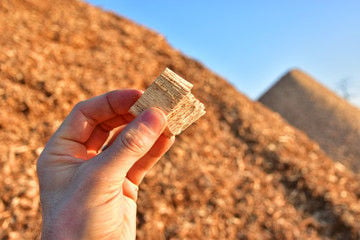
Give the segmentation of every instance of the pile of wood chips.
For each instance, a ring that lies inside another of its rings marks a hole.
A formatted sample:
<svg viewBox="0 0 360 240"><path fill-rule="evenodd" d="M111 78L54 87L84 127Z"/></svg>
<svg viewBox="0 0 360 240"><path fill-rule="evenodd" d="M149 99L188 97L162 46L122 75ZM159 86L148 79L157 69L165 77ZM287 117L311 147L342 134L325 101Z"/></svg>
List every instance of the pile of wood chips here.
<svg viewBox="0 0 360 240"><path fill-rule="evenodd" d="M360 109L352 105L344 99L338 96L307 74L300 70L294 69L285 74L280 80L258 100L271 109L277 112L292 125L305 132L312 139L319 143L320 147L333 159L340 162L350 169L357 173L360 173Z"/></svg>
<svg viewBox="0 0 360 240"><path fill-rule="evenodd" d="M146 88L165 67L169 67L194 84L193 93L206 107L208 113L179 136L173 148L148 175L141 187L138 203L138 239L305 239L312 238L355 239L360 237L360 180L342 165L327 158L317 145L300 132L287 124L281 117L237 92L231 85L196 61L185 56L168 45L164 37L126 19L74 0L0 0L0 7L0 188L0 239L33 239L38 237L41 222L38 191L35 169L36 160L47 140L76 102L117 88Z"/></svg>

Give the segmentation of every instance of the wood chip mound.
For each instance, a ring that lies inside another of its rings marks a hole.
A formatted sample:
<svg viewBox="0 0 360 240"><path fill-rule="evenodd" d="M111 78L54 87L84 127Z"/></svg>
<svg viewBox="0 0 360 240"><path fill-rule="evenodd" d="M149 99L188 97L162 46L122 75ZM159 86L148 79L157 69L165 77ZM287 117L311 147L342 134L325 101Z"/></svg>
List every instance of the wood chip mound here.
<svg viewBox="0 0 360 240"><path fill-rule="evenodd" d="M323 150L333 159L342 163L355 172L360 173L360 109L352 105L322 85L309 75L298 69L294 69L285 74L280 80L258 100L271 109L281 114L288 122L306 133L311 138L318 142Z"/></svg>
<svg viewBox="0 0 360 240"><path fill-rule="evenodd" d="M138 239L348 239L359 239L360 225L360 180L342 165L327 158L316 143L310 141L306 135L290 126L279 116L241 94L223 79L195 61L169 46L164 37L126 19L76 0L0 0L0 174L0 239L34 239L38 237L41 222L37 181L35 173L36 160L45 143L74 105L79 101L118 88L135 88L146 89L167 66L195 85L191 92L207 107L207 113L177 137L176 143L161 161L153 168L140 187L138 204L137 231Z"/></svg>

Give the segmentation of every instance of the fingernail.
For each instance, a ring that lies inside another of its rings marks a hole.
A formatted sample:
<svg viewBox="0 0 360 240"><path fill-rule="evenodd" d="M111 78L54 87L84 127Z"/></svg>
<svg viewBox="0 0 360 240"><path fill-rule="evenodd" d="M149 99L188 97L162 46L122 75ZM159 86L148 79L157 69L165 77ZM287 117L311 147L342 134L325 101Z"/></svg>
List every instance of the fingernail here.
<svg viewBox="0 0 360 240"><path fill-rule="evenodd" d="M166 123L166 117L165 113L161 110L156 108L151 108L146 110L141 114L140 118L141 122L151 129L155 132L162 132L165 127Z"/></svg>

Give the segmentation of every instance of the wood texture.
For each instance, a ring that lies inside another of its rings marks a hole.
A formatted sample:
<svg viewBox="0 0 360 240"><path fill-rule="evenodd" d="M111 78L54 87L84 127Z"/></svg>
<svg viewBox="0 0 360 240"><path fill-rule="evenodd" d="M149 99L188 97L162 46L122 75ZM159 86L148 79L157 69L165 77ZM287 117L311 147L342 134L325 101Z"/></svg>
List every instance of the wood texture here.
<svg viewBox="0 0 360 240"><path fill-rule="evenodd" d="M168 127L165 133L168 135L177 135L179 134L202 116L205 114L205 108L203 104L192 95L191 90L193 85L169 69L167 67L160 76L155 79L155 80L144 93L141 97L130 109L130 113L137 115L146 109L152 107L157 107L163 110L167 114L168 120Z"/></svg>

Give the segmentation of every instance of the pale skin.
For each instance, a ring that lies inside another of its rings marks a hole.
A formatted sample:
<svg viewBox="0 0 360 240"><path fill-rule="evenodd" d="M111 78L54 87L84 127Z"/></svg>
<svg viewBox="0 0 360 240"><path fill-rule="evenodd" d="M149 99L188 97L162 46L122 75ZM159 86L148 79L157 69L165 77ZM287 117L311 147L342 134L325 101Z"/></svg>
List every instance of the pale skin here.
<svg viewBox="0 0 360 240"><path fill-rule="evenodd" d="M148 109L135 118L128 113L129 109L141 95L141 91L128 89L113 91L77 104L48 142L37 163L43 221L42 230L42 240L70 239L136 239L136 216L138 187L145 175L174 142L174 137L168 137L162 134L166 126L166 116L161 110L154 108ZM108 139L110 131L116 127L120 128L112 138ZM102 150L104 143L109 140L106 150Z"/></svg>

